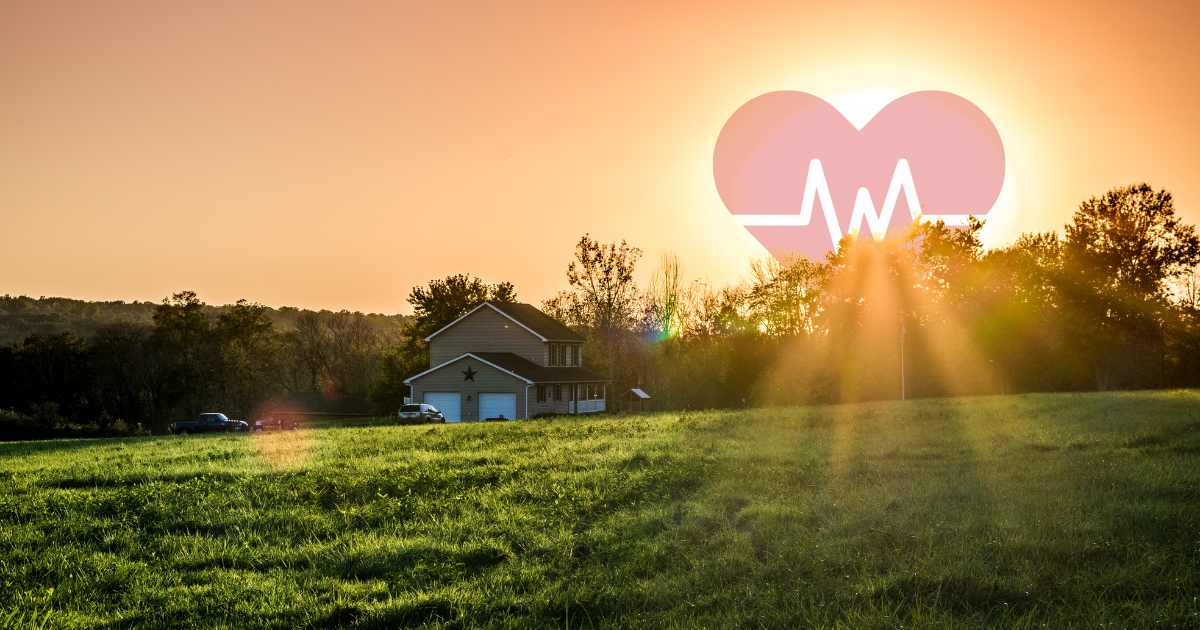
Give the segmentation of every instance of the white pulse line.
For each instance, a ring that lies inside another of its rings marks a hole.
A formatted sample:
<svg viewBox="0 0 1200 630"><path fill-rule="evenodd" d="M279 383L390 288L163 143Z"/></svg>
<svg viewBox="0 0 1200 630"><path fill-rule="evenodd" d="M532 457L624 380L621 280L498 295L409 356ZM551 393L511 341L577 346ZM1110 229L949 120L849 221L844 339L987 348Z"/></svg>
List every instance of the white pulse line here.
<svg viewBox="0 0 1200 630"><path fill-rule="evenodd" d="M902 158L898 162L880 213L876 213L869 191L865 187L859 188L848 230L859 230L864 217L875 241L881 241L890 222L900 191L903 189L913 221L923 218L934 222L941 220L950 225L966 225L968 215L922 215L916 189L908 162ZM814 158L810 162L800 214L752 215L735 215L742 226L805 226L810 223L815 198L819 196L832 243L835 248L843 234L836 216L825 176L819 159Z"/></svg>

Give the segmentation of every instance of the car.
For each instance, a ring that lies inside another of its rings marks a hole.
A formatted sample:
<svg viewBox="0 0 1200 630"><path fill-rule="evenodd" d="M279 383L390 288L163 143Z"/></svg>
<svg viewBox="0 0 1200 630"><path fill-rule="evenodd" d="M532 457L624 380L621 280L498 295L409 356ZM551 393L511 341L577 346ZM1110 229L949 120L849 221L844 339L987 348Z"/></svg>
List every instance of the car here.
<svg viewBox="0 0 1200 630"><path fill-rule="evenodd" d="M282 419L268 418L264 420L256 420L251 430L256 433L262 433L267 430L281 431L286 430L295 431L299 431L299 422L293 421L289 424L285 424Z"/></svg>
<svg viewBox="0 0 1200 630"><path fill-rule="evenodd" d="M445 423L445 419L443 414L431 405L425 404L405 404L400 409L398 413L398 424L407 424Z"/></svg>
<svg viewBox="0 0 1200 630"><path fill-rule="evenodd" d="M176 422L168 425L169 431L174 434L184 436L195 433L224 432L228 433L237 432L248 432L250 427L246 422L230 419L222 413L201 413L195 422Z"/></svg>

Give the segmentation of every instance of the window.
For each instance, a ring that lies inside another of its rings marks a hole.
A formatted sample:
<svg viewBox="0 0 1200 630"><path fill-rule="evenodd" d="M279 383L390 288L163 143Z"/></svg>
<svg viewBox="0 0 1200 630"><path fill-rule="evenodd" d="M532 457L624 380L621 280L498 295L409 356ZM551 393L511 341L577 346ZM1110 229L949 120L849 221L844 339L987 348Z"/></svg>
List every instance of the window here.
<svg viewBox="0 0 1200 630"><path fill-rule="evenodd" d="M573 361L573 353L574 347L571 345L565 345L566 355L566 359L564 364L569 366L574 364Z"/></svg>
<svg viewBox="0 0 1200 630"><path fill-rule="evenodd" d="M549 343L549 353L548 366L557 366L557 344L553 343Z"/></svg>
<svg viewBox="0 0 1200 630"><path fill-rule="evenodd" d="M553 385L554 391L554 397L555 401L561 401L563 398L562 386L558 384Z"/></svg>
<svg viewBox="0 0 1200 630"><path fill-rule="evenodd" d="M574 363L573 365L577 367L581 366L581 356L582 344L576 344L575 349Z"/></svg>
<svg viewBox="0 0 1200 630"><path fill-rule="evenodd" d="M546 385L537 385L537 394L536 398L537 402L541 403L546 402Z"/></svg>

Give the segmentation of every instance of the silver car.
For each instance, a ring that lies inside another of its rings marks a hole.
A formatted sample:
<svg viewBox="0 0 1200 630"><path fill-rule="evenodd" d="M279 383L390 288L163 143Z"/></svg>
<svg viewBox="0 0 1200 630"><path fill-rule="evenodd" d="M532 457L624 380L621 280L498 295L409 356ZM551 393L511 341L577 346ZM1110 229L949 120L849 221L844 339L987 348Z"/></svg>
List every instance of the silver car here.
<svg viewBox="0 0 1200 630"><path fill-rule="evenodd" d="M398 424L407 424L445 423L445 419L442 413L431 405L425 404L407 404L402 406L398 413Z"/></svg>

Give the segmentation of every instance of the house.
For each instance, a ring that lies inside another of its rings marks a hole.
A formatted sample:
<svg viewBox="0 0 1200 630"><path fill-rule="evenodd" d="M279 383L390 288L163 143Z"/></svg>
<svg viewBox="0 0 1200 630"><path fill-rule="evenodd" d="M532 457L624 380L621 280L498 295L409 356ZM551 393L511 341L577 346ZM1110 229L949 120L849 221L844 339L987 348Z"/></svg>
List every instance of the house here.
<svg viewBox="0 0 1200 630"><path fill-rule="evenodd" d="M429 343L432 368L405 380L412 392L412 402L430 404L442 412L448 422L525 418L540 414L568 414L604 411L609 379L582 366L582 346L588 340L529 304L485 302L424 340Z"/></svg>

